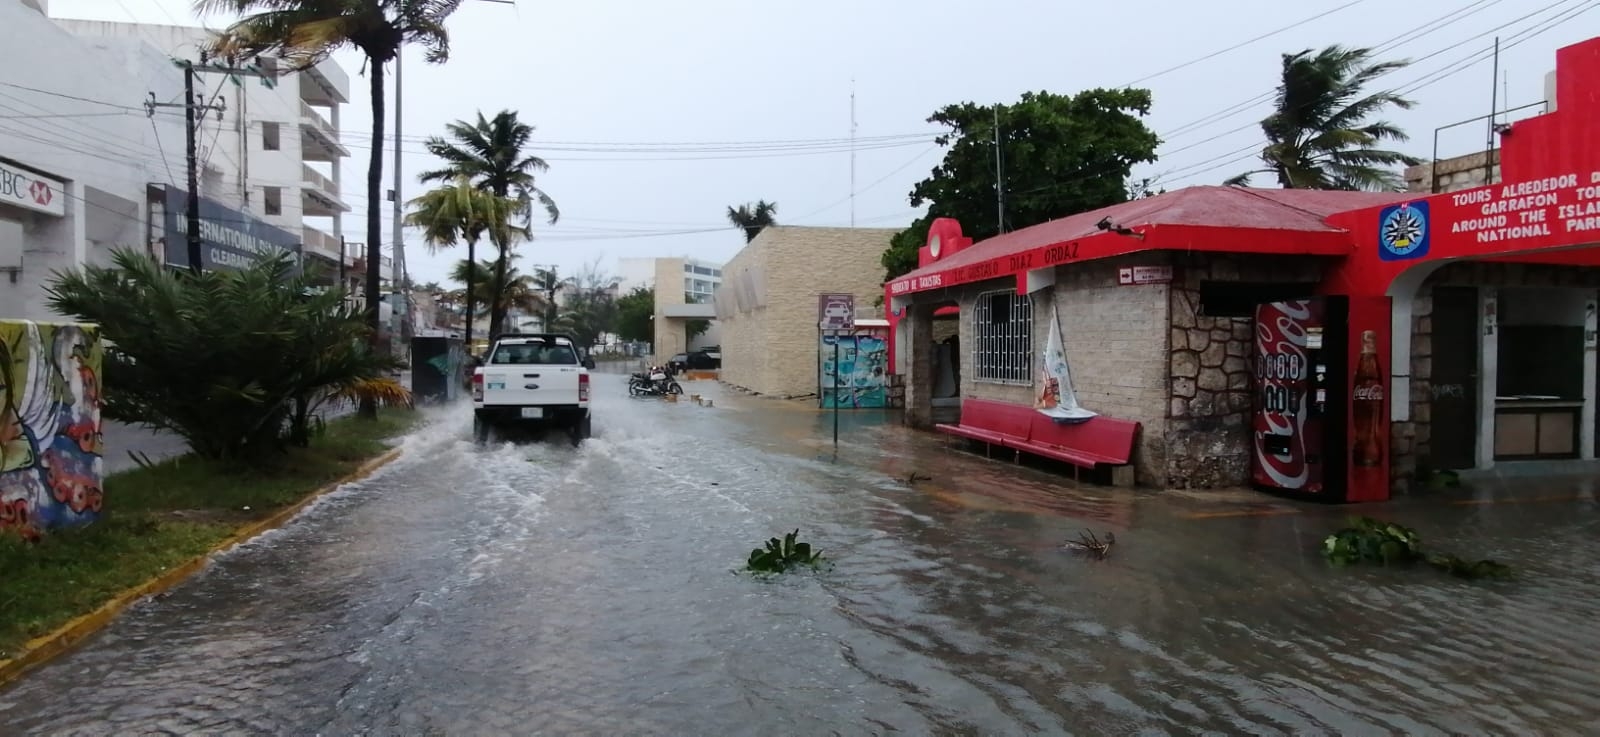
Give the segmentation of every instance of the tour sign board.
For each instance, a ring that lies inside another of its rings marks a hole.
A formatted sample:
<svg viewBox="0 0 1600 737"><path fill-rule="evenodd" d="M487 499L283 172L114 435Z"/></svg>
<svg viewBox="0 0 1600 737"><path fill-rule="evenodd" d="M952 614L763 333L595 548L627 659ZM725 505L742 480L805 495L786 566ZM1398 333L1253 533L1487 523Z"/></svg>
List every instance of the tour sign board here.
<svg viewBox="0 0 1600 737"><path fill-rule="evenodd" d="M825 331L844 332L854 330L854 296L850 294L833 294L820 294L818 298L818 313L819 327Z"/></svg>

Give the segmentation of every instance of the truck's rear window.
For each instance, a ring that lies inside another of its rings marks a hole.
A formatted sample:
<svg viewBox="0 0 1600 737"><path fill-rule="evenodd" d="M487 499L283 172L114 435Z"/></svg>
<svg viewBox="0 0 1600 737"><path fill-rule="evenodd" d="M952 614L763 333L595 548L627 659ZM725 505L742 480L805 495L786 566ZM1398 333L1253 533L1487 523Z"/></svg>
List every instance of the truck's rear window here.
<svg viewBox="0 0 1600 737"><path fill-rule="evenodd" d="M518 344L504 344L497 346L490 358L489 363L495 365L577 365L578 361L576 353L571 346L535 342Z"/></svg>

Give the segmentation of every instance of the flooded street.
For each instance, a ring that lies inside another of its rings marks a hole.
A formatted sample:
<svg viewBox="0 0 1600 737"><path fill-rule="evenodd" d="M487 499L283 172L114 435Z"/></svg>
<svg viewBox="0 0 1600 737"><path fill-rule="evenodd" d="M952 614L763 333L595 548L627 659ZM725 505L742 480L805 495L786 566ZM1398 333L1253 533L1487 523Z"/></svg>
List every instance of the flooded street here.
<svg viewBox="0 0 1600 737"><path fill-rule="evenodd" d="M835 458L829 416L791 404L720 395L707 381L685 387L717 396L715 408L627 399L621 376L596 377L595 438L577 450L562 444L473 448L466 407L448 408L406 441L402 460L318 503L291 525L220 557L206 573L131 612L80 648L0 693L3 734L563 735L1174 734L1593 734L1600 730L1600 508L1594 488L1565 485L1540 498L1405 501L1366 510L1304 506L1246 493L1165 494L1073 486L1067 478L961 453L945 438L907 431L878 414L845 416ZM1509 562L1521 575L1512 583L1463 583L1429 570L1328 569L1315 548L1353 510L1415 526L1428 547ZM737 572L752 546L796 528L835 563L831 570L758 581ZM1117 535L1109 559L1097 561L1061 547L1085 528ZM913 470L933 480L907 485Z"/></svg>

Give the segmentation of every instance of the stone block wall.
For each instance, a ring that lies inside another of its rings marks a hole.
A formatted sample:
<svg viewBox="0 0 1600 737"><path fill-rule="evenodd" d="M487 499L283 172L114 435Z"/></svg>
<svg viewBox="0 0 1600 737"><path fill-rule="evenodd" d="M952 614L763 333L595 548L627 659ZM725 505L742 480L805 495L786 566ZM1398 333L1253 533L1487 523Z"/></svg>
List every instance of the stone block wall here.
<svg viewBox="0 0 1600 737"><path fill-rule="evenodd" d="M1253 381L1251 361L1254 337L1252 317L1219 317L1202 314L1201 282L1314 282L1320 278L1322 265L1312 258L1214 255L1208 254L1174 254L1175 281L1170 291L1170 378L1164 483L1169 488L1210 488L1242 485L1249 481L1250 455L1250 417Z"/></svg>
<svg viewBox="0 0 1600 737"><path fill-rule="evenodd" d="M822 293L849 293L855 296L858 318L882 317L881 309L872 307L875 298L883 293L881 256L896 230L879 228L837 228L774 226L765 229L724 267L724 282L718 293L719 311L729 310L721 301L747 268L763 297L761 304L722 319L723 380L734 386L765 395L780 397L814 396L818 389L819 332L817 322L817 296Z"/></svg>

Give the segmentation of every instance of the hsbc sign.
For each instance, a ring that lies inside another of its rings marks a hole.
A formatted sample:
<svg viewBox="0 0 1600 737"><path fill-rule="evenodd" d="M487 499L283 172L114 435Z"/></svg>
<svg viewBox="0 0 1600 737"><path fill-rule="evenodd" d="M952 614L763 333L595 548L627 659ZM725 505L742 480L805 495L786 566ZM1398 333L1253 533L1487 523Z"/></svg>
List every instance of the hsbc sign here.
<svg viewBox="0 0 1600 737"><path fill-rule="evenodd" d="M61 182L0 162L0 205L7 205L59 217L65 216L65 185Z"/></svg>

